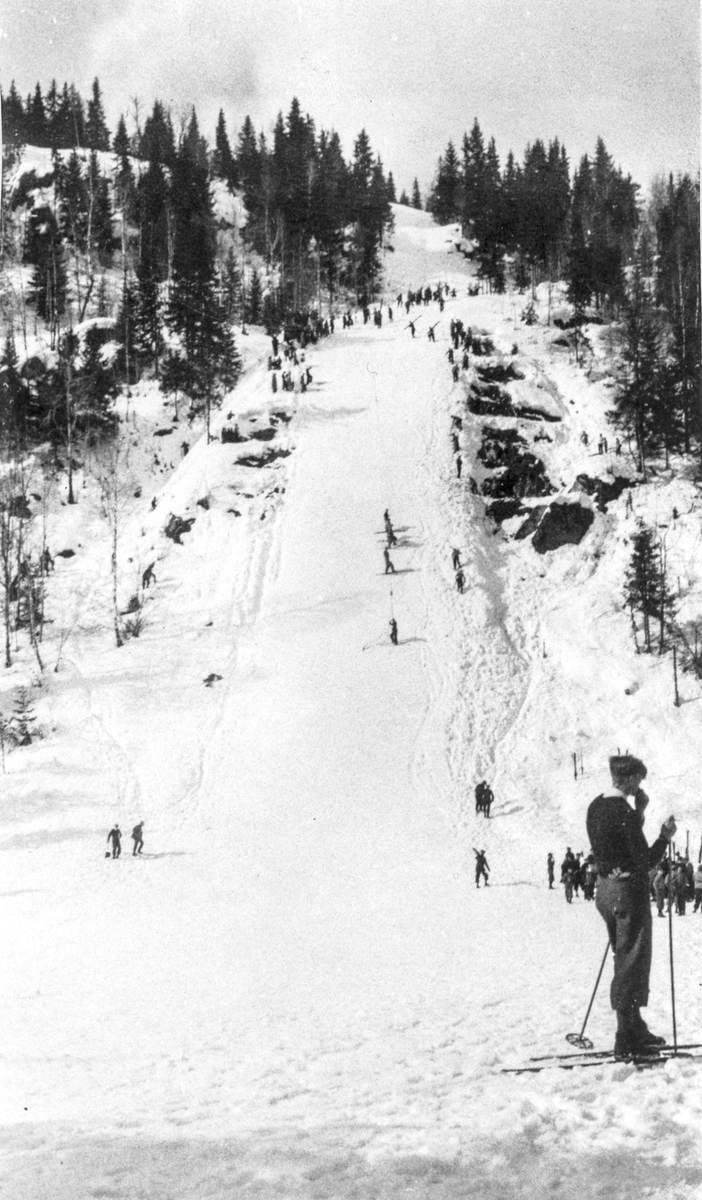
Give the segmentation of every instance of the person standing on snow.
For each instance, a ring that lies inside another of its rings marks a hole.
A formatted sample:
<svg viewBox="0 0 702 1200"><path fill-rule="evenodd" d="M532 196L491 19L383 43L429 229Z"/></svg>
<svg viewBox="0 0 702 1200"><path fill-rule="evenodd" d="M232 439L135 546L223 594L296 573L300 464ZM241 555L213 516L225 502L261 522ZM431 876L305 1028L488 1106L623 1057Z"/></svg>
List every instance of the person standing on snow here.
<svg viewBox="0 0 702 1200"><path fill-rule="evenodd" d="M654 878L653 885L653 889L657 906L658 917L663 917L668 890L668 864L666 858L658 864Z"/></svg>
<svg viewBox="0 0 702 1200"><path fill-rule="evenodd" d="M561 865L561 881L563 881L565 874L575 863L576 859L570 847L567 847L565 857Z"/></svg>
<svg viewBox="0 0 702 1200"><path fill-rule="evenodd" d="M699 863L694 871L694 907L693 912L702 911L702 863Z"/></svg>
<svg viewBox="0 0 702 1200"><path fill-rule="evenodd" d="M550 851L547 857L547 867L549 890L553 889L555 876L554 867L554 856Z"/></svg>
<svg viewBox="0 0 702 1200"><path fill-rule="evenodd" d="M488 873L490 869L486 857L485 850L477 851L474 847L474 852L476 856L475 871L475 877L476 887L479 887L480 879L484 877L485 886L489 886Z"/></svg>
<svg viewBox="0 0 702 1200"><path fill-rule="evenodd" d="M398 630L397 623L394 617L389 621L390 629L390 639L393 645L398 646Z"/></svg>
<svg viewBox="0 0 702 1200"><path fill-rule="evenodd" d="M121 832L118 825L116 823L108 834L107 839L109 844L111 841L112 851L112 858L114 859L119 857L121 853Z"/></svg>
<svg viewBox="0 0 702 1200"><path fill-rule="evenodd" d="M144 842L142 834L144 822L142 821L133 828L131 836L134 844L133 855L141 854Z"/></svg>
<svg viewBox="0 0 702 1200"><path fill-rule="evenodd" d="M612 787L592 801L587 811L586 826L597 868L598 880L596 906L606 925L614 955L614 975L610 991L611 1006L617 1012L617 1029L614 1051L618 1056L650 1052L666 1041L650 1032L639 1011L648 1004L652 946L652 927L648 881L648 868L659 862L676 830L676 822L672 814L663 824L655 842L649 848L642 828L649 799L641 785L647 774L645 764L631 754L612 756L609 761ZM628 804L628 796L634 797L634 808Z"/></svg>
<svg viewBox="0 0 702 1200"><path fill-rule="evenodd" d="M688 881L684 863L680 858L674 865L672 880L672 893L675 904L676 913L679 915L685 915L688 886Z"/></svg>
<svg viewBox="0 0 702 1200"><path fill-rule="evenodd" d="M454 547L452 550L452 564L454 571L459 570L461 566L460 557L460 551Z"/></svg>
<svg viewBox="0 0 702 1200"><path fill-rule="evenodd" d="M385 563L385 574L391 573L395 573L395 568L389 556L389 551L387 547L383 548L383 552Z"/></svg>
<svg viewBox="0 0 702 1200"><path fill-rule="evenodd" d="M465 577L463 572L460 568L456 573L455 579L456 587L459 593L463 595L465 583Z"/></svg>

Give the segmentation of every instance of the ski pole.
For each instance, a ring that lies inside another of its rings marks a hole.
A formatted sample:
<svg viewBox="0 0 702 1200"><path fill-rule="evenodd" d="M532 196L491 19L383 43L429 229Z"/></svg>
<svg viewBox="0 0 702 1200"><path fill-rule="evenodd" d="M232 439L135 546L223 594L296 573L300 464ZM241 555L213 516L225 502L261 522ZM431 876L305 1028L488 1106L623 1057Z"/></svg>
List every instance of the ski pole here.
<svg viewBox="0 0 702 1200"><path fill-rule="evenodd" d="M584 1037L584 1033L599 985L609 950L610 944L608 940L596 981L580 1034L572 1033L566 1035L566 1040L571 1044L586 1049L591 1049L593 1044L589 1039Z"/></svg>
<svg viewBox="0 0 702 1200"><path fill-rule="evenodd" d="M668 902L669 946L672 1012L673 1030L673 1051L675 1056L677 1053L677 1035L675 1001L673 944L672 903L673 886L672 873L673 860L672 859L672 846L669 840L668 845Z"/></svg>

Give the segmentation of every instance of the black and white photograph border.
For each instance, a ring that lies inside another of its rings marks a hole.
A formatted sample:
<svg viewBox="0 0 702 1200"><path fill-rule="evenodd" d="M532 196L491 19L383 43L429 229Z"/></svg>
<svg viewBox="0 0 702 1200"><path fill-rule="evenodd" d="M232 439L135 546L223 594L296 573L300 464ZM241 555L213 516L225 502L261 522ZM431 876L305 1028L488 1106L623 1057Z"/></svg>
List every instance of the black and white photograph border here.
<svg viewBox="0 0 702 1200"><path fill-rule="evenodd" d="M702 826L698 798L702 760L702 413L700 409L700 16L693 0L466 0L5 0L0 18L2 185L0 216L0 882L3 1193L13 1200L348 1200L695 1199L702 1192Z"/></svg>

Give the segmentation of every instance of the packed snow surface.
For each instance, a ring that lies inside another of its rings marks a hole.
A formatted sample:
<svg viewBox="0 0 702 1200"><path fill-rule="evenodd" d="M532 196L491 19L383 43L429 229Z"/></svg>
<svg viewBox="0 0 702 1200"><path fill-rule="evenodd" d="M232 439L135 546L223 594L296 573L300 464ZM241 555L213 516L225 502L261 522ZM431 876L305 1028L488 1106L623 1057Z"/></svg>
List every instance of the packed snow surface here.
<svg viewBox="0 0 702 1200"><path fill-rule="evenodd" d="M621 589L637 514L664 527L682 598L693 616L699 588L700 499L693 481L663 473L598 512L582 543L542 555L514 536L519 519L497 527L470 485L483 425L517 428L544 464L557 496L570 497L578 475L636 474L627 455L613 456L605 334L591 329L592 355L584 367L554 342L543 294L536 326L521 323L524 296L468 296L468 265L456 247L457 230L438 230L427 215L397 207L383 325L356 323L307 350L311 389L272 395L261 333L242 338L248 369L215 421L213 442L194 434L150 384L132 394L121 430L129 480L118 534L124 607L153 562L142 633L117 649L111 636L109 535L94 477L86 471L75 507L55 495L46 529L51 550L73 549L50 576L44 674L32 696L44 738L7 756L0 821L4 940L1 990L4 1174L0 1194L11 1200L418 1197L695 1197L702 1187L700 1066L682 1058L644 1072L623 1064L519 1076L500 1072L538 1055L568 1051L565 1033L580 1030L607 938L593 905L546 888L546 854L586 849L585 809L607 782L606 759L618 747L640 753L649 764L649 838L671 810L698 844L700 686L684 675L681 707L674 707L670 658L636 654ZM520 395L558 420L533 421L470 416L465 402L470 370L454 383L447 360L452 317L493 339L496 358L521 368ZM678 1041L699 1041L702 920L691 912L674 922ZM667 921L655 921L650 1026L671 1035ZM457 294L414 311L415 339L395 292L442 281ZM598 1048L613 1043L608 966L587 1027ZM491 820L474 815L473 788L484 777L496 792ZM37 680L36 663L23 650L2 686ZM394 574L384 575L384 509L395 524ZM474 887L474 848L487 851L491 886ZM122 858L106 859L106 834L116 820L124 833ZM163 533L173 515L195 519L178 544ZM460 549L467 591L458 594L451 564L451 548ZM451 441L451 415L460 415L461 478ZM144 820L144 855L132 857L130 830ZM284 452L257 468L239 461L272 449ZM220 442L219 431L236 423L245 443ZM390 616L398 620L398 646L389 641ZM250 438L273 424L272 440ZM603 432L611 453L596 453Z"/></svg>

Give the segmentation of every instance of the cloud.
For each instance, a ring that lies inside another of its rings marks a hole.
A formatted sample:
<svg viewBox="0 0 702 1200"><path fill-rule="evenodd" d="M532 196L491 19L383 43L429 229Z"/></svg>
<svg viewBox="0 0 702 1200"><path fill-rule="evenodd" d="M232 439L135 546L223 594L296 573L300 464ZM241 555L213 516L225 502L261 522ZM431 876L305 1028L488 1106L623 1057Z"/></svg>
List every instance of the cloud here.
<svg viewBox="0 0 702 1200"><path fill-rule="evenodd" d="M247 22L247 6L219 0L159 0L131 0L124 9L99 25L93 33L90 58L106 92L141 97L148 109L156 97L178 109L192 104L206 112L215 105L243 109L255 102L258 95L255 43Z"/></svg>

